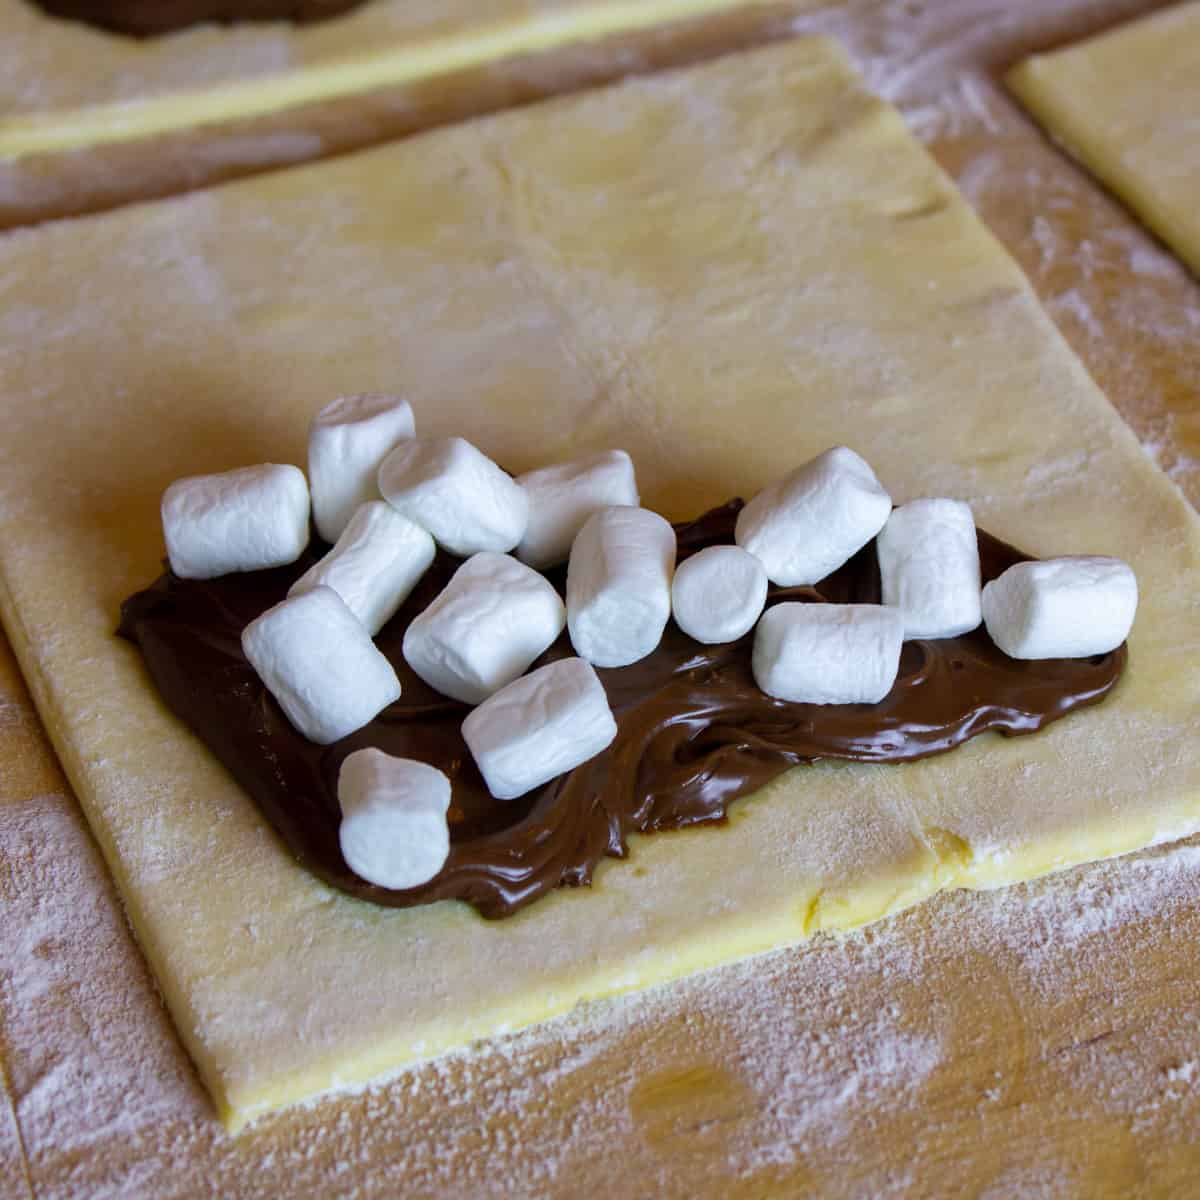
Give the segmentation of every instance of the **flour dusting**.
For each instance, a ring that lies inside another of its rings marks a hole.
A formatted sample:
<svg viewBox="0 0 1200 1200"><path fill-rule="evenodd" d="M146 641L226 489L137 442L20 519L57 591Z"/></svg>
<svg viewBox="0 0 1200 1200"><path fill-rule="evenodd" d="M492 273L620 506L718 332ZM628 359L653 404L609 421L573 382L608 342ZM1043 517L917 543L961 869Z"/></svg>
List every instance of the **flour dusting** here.
<svg viewBox="0 0 1200 1200"><path fill-rule="evenodd" d="M1025 56L1147 12L1145 0L1113 0L1105 5L1074 0L1018 7L1000 0L965 0L952 4L921 0L873 0L858 5L837 5L798 16L792 23L795 32L831 34L844 44L872 90L897 106L915 133L950 172L964 194L1021 265L1056 322L1157 463L1195 504L1200 504L1200 432L1193 416L1180 426L1177 410L1194 411L1200 391L1200 358L1193 349L1200 334L1200 282L1108 192L1040 132L1002 83L1004 71Z"/></svg>
<svg viewBox="0 0 1200 1200"><path fill-rule="evenodd" d="M1121 990L1137 984L1113 968L1112 945L1127 937L1131 946L1165 937L1173 922L1200 912L1200 841L1170 845L997 892L943 894L920 908L843 938L826 937L623 998L583 1005L567 1016L407 1070L387 1083L267 1119L235 1140L221 1132L129 937L102 864L71 801L58 795L0 807L0 857L7 918L0 925L0 1023L10 1055L8 1082L39 1196L194 1196L200 1188L247 1195L247 1162L303 1195L355 1182L344 1195L390 1195L387 1177L363 1172L366 1163L402 1163L416 1195L567 1194L583 1173L598 1186L619 1187L634 1157L651 1194L678 1195L678 1151L720 1146L720 1159L693 1182L721 1190L720 1180L769 1180L812 1159L836 1166L862 1195L906 1187L907 1169L870 1151L878 1124L911 1121L914 1145L939 1134L922 1115L926 1089L942 1087L951 1063L990 1032L961 1029L962 999L940 991L946 972L966 992L1007 978L1019 1055L996 1049L1007 1070L1053 1069L1062 1075L1064 1107L1096 1095L1115 1120L1182 1133L1197 1116L1200 1037L1184 1010L1165 1012L1130 1042L1084 1024L1071 1042L1032 1019L1041 1008L1119 1015ZM1009 1084L1002 1070L978 1103L1003 1105ZM1058 1178L1049 1167L1028 1167L1021 1179Z"/></svg>

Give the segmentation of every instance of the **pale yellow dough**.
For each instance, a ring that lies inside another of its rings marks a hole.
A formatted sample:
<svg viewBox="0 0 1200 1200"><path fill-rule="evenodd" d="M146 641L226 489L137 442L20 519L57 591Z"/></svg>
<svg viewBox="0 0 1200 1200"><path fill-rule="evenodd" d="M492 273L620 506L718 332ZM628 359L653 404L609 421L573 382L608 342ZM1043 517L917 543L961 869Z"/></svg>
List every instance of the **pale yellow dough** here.
<svg viewBox="0 0 1200 1200"><path fill-rule="evenodd" d="M0 0L0 160L77 150L96 145L149 138L198 125L223 124L441 75L514 56L549 50L753 4L757 0L373 0L347 15L298 28L285 24L204 25L143 41L112 34L81 23L51 18L27 0Z"/></svg>
<svg viewBox="0 0 1200 1200"><path fill-rule="evenodd" d="M0 389L7 421L0 452L0 595L5 623L178 1026L230 1128L270 1109L565 1010L581 999L645 986L826 930L865 924L949 886L995 886L1200 829L1200 640L1194 600L1200 521L1140 448L1041 310L1023 277L889 107L866 94L838 48L823 40L805 40L497 117L327 164L0 240ZM738 807L730 826L636 839L630 861L603 866L593 888L558 892L506 922L486 923L458 904L388 911L339 896L294 866L247 798L157 700L134 649L112 637L120 599L156 576L162 549L157 499L173 477L267 460L302 462L308 419L332 395L394 389L410 397L424 433L465 433L516 472L599 446L631 451L645 502L678 519L761 485L828 445L846 441L867 457L897 500L932 494L969 498L983 526L1036 552L1118 554L1134 564L1143 592L1128 675L1108 702L1028 739L987 735L954 754L907 767L823 766L797 770Z"/></svg>
<svg viewBox="0 0 1200 1200"><path fill-rule="evenodd" d="M1027 59L1008 75L1009 86L1044 127L1103 182L1111 188L1200 275L1200 0L1174 7L1068 49Z"/></svg>

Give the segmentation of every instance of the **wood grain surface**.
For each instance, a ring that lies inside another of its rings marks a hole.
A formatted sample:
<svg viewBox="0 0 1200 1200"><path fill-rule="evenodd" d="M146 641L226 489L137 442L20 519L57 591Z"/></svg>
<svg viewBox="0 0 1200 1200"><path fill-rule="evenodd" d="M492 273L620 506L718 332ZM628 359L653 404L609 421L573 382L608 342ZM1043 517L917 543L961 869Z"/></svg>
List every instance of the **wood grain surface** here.
<svg viewBox="0 0 1200 1200"><path fill-rule="evenodd" d="M846 939L826 938L621 1000L410 1070L368 1091L285 1113L231 1139L220 1130L126 928L118 900L45 739L6 643L0 644L0 1196L580 1196L1190 1196L1200 1192L1200 837L992 894L952 893ZM1030 276L1052 315L1146 447L1197 505L1200 496L1200 285L1115 201L1046 141L1003 92L997 78L1016 59L1156 7L1142 2L911 0L835 7L796 19L797 28L840 35L877 91L896 102Z"/></svg>

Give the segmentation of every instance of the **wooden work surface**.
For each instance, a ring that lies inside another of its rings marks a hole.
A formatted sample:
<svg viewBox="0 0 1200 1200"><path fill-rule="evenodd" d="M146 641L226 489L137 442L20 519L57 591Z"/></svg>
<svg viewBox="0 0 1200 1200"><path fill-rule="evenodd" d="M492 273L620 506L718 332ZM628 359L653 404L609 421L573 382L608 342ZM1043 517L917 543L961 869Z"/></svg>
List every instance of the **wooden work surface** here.
<svg viewBox="0 0 1200 1200"><path fill-rule="evenodd" d="M1200 838L992 894L949 894L846 939L825 939L634 996L407 1071L385 1086L280 1115L232 1140L220 1130L126 928L117 897L43 735L6 642L0 644L0 1196L584 1195L641 1196L941 1195L1186 1196L1200 1189ZM1156 6L1109 1L910 0L826 9L795 23L842 37L878 92L895 101L1030 275L1050 311L1121 412L1195 505L1200 502L1200 286L1114 201L1041 137L997 86L998 72L1029 51L1059 44Z"/></svg>

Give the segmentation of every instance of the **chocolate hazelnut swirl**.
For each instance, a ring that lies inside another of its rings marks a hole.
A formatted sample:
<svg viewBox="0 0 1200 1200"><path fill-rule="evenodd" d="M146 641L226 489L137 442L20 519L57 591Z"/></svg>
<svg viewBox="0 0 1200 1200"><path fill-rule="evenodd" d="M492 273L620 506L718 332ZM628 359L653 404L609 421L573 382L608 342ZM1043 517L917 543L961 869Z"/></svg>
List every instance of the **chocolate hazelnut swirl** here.
<svg viewBox="0 0 1200 1200"><path fill-rule="evenodd" d="M366 0L30 0L51 15L81 22L109 31L143 37L168 33L205 22L230 23L257 21L282 21L304 23L326 19L360 6Z"/></svg>
<svg viewBox="0 0 1200 1200"><path fill-rule="evenodd" d="M411 597L375 640L400 675L403 696L361 731L325 748L309 742L292 728L241 653L240 632L249 621L285 597L288 587L326 547L316 544L293 566L202 581L181 580L169 573L124 603L119 633L140 646L154 681L168 704L212 750L250 794L298 861L337 889L376 903L408 907L451 898L468 902L487 918L506 917L556 887L586 885L603 856L625 857L627 834L724 821L728 806L789 768L825 758L894 763L941 753L988 729L1009 735L1033 732L1079 707L1099 702L1115 685L1126 662L1126 648L1084 660L1016 661L1002 654L981 629L958 638L906 642L896 685L878 705L817 706L776 701L756 688L750 669L753 634L726 645L702 646L669 624L659 649L633 666L599 671L618 723L617 740L596 758L518 800L499 802L490 796L459 732L468 708L433 691L407 667L400 650L405 629L443 587L461 561L441 552ZM337 776L345 755L368 746L435 765L452 779L451 850L441 873L420 887L394 892L365 882L349 871L340 854ZM772 589L767 604L785 600L879 603L880 585L874 542L814 588ZM677 527L680 559L709 545L731 542L739 500ZM984 580L993 578L1026 555L981 531L979 540ZM565 634L532 668L574 653ZM561 592L566 571L547 573Z"/></svg>

